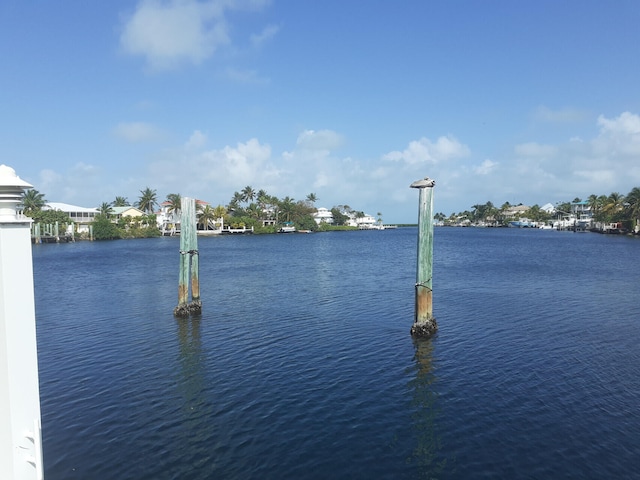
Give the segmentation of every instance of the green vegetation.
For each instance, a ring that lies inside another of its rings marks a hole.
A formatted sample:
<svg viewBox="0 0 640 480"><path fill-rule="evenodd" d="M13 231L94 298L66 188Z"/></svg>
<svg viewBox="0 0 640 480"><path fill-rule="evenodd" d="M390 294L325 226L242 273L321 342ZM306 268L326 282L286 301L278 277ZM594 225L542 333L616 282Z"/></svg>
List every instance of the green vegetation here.
<svg viewBox="0 0 640 480"><path fill-rule="evenodd" d="M556 218L557 214L551 214L541 209L539 205L534 205L526 210L507 217L507 213L512 207L521 205L513 205L506 201L500 208L495 207L490 201L483 204L472 205L472 210L458 213L453 213L448 217L442 213L436 213L433 219L446 225L467 224L485 224L491 226L504 226L510 221L525 218L535 222L545 222ZM609 195L590 195L586 201L592 213L595 222L606 223L621 223L629 230L635 229L640 220L640 188L635 187L626 196L614 191ZM583 202L580 198L576 198L572 201L562 202L556 205L556 211L566 215L572 211L572 204Z"/></svg>
<svg viewBox="0 0 640 480"><path fill-rule="evenodd" d="M45 204L45 196L41 193L34 189L30 189L24 192L23 191L22 201L22 205L24 210L24 214L32 218L34 214L41 211Z"/></svg>
<svg viewBox="0 0 640 480"><path fill-rule="evenodd" d="M45 225L52 225L57 222L59 226L60 231L64 232L68 226L72 223L70 217L64 212L57 210L40 210L33 212L30 216L34 221L35 223L39 223Z"/></svg>
<svg viewBox="0 0 640 480"><path fill-rule="evenodd" d="M346 226L349 216L364 217L364 212L352 210L348 205L338 205L331 208L333 224L316 224L313 214L316 210L315 205L318 199L315 193L308 194L305 200L296 200L288 196L282 199L268 194L263 188L257 191L251 186L246 186L239 192L235 192L226 206L220 205L215 207L198 205L197 220L200 229L210 229L220 217L231 228L252 228L255 234L277 233L283 224L293 224L297 230L323 231L355 230L355 227ZM158 204L156 191L147 187L140 191L140 196L135 205L147 214L137 218L127 217L114 219L112 207L131 206L126 197L116 196L113 202L103 202L98 208L99 213L93 223L94 239L101 239L153 237L161 234L156 225L156 217L152 212ZM506 226L509 221L525 218L538 223L548 222L556 218L558 214L550 214L537 205L514 212L514 207L523 206L506 202L499 207L489 202L474 205L468 210L447 216L442 213L436 213L433 218L443 225L480 224L491 226ZM602 223L621 223L627 230L633 230L640 225L640 187L635 187L626 196L616 192L607 195L590 195L586 201L595 221ZM43 194L34 189L30 189L23 193L22 206L25 214L42 224L58 224L63 232L71 222L69 216L62 211L42 210L46 202ZM167 194L168 212L180 212L181 195L176 193ZM567 214L572 211L572 205L581 202L580 197L570 201L558 203L555 208L561 214ZM378 222L382 224L382 214L377 212Z"/></svg>
<svg viewBox="0 0 640 480"><path fill-rule="evenodd" d="M136 207L148 214L153 213L154 207L158 205L156 191L146 187L144 190L140 191L141 195L138 202L136 203Z"/></svg>
<svg viewBox="0 0 640 480"><path fill-rule="evenodd" d="M247 186L240 192L235 192L229 202L223 215L225 224L234 228L234 225L243 225L248 228L253 227L255 233L276 233L284 223L291 223L299 230L307 230L316 231L318 227L312 215L316 210L313 205L318 200L314 192L307 195L306 200L297 201L288 196L282 199L269 195L265 190L261 189L256 192L251 186Z"/></svg>

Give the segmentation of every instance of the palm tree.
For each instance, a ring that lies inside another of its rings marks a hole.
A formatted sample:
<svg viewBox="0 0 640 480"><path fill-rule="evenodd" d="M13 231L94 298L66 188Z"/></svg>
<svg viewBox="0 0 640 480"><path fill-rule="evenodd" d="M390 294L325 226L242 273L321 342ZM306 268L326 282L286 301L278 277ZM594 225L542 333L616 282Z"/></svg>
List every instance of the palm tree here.
<svg viewBox="0 0 640 480"><path fill-rule="evenodd" d="M442 223L447 218L445 214L441 212L434 214L434 219L438 222Z"/></svg>
<svg viewBox="0 0 640 480"><path fill-rule="evenodd" d="M198 225L202 225L204 228L204 230L209 230L209 225L215 223L218 217L216 216L215 211L210 205L206 205L201 211L198 217Z"/></svg>
<svg viewBox="0 0 640 480"><path fill-rule="evenodd" d="M640 216L640 188L634 187L626 196L626 209L631 220L634 228L637 227Z"/></svg>
<svg viewBox="0 0 640 480"><path fill-rule="evenodd" d="M228 210L233 212L240 209L240 203L243 202L243 194L239 192L235 191L227 207Z"/></svg>
<svg viewBox="0 0 640 480"><path fill-rule="evenodd" d="M610 221L615 221L619 220L620 213L624 210L624 196L617 192L612 192L607 198L606 202L602 208L603 213L605 214Z"/></svg>
<svg viewBox="0 0 640 480"><path fill-rule="evenodd" d="M168 213L174 213L176 214L180 212L181 208L181 195L179 194L171 193L167 195L166 200L169 204L167 209Z"/></svg>
<svg viewBox="0 0 640 480"><path fill-rule="evenodd" d="M599 197L595 194L591 194L587 199L588 205L590 209L592 218L596 219L603 204L599 201Z"/></svg>
<svg viewBox="0 0 640 480"><path fill-rule="evenodd" d="M285 221L290 221L292 213L294 212L295 204L294 200L287 195L282 201L280 201L278 205L279 211L282 214Z"/></svg>
<svg viewBox="0 0 640 480"><path fill-rule="evenodd" d="M35 189L30 189L22 193L22 204L24 208L24 214L28 216L33 215L33 213L41 211L45 204L45 199L43 194L39 192Z"/></svg>
<svg viewBox="0 0 640 480"><path fill-rule="evenodd" d="M251 186L247 186L241 191L242 201L249 203L252 202L255 198L256 197L256 193L255 192Z"/></svg>
<svg viewBox="0 0 640 480"><path fill-rule="evenodd" d="M141 195L137 203L137 207L148 214L153 213L154 207L158 205L157 200L157 196L156 191L146 187L145 189L140 191Z"/></svg>
<svg viewBox="0 0 640 480"><path fill-rule="evenodd" d="M314 206L316 201L318 200L316 195L315 193L311 193L307 195L306 200L309 205Z"/></svg>
<svg viewBox="0 0 640 480"><path fill-rule="evenodd" d="M260 189L256 194L256 198L259 204L264 205L268 199L269 195L267 193L264 189Z"/></svg>
<svg viewBox="0 0 640 480"><path fill-rule="evenodd" d="M472 206L473 211L472 209L473 220L477 222L483 218L485 213L485 205L477 204Z"/></svg>
<svg viewBox="0 0 640 480"><path fill-rule="evenodd" d="M224 218L227 214L227 210L224 206L220 205L219 205L214 208L214 214L217 220L219 218Z"/></svg>
<svg viewBox="0 0 640 480"><path fill-rule="evenodd" d="M380 225L381 224L383 223L382 218L382 214L381 212L377 212L377 221Z"/></svg>
<svg viewBox="0 0 640 480"><path fill-rule="evenodd" d="M252 203L246 208L246 212L248 216L254 219L258 220L260 217L262 213L262 211L256 203Z"/></svg>
<svg viewBox="0 0 640 480"><path fill-rule="evenodd" d="M112 206L111 204L107 202L103 202L98 208L99 214L108 218L113 212Z"/></svg>
<svg viewBox="0 0 640 480"><path fill-rule="evenodd" d="M130 205L126 197L118 196L117 195L115 199L112 203L112 206L117 207L125 207Z"/></svg>

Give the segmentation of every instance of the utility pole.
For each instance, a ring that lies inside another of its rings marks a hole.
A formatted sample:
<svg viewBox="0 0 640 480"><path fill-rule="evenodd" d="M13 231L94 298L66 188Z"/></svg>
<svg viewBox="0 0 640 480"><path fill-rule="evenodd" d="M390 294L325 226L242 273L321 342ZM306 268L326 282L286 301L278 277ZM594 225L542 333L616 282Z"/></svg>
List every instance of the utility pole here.
<svg viewBox="0 0 640 480"><path fill-rule="evenodd" d="M437 329L436 321L433 316L432 295L433 238L433 189L435 181L426 176L425 178L412 183L409 187L419 189L419 211L418 234L417 263L417 271L415 289L415 314L414 323L411 329L411 335L417 337L428 337L434 334Z"/></svg>
<svg viewBox="0 0 640 480"><path fill-rule="evenodd" d="M31 236L30 229L32 221L18 209L24 191L33 187L16 176L15 169L0 164L0 478L10 480L42 480L44 475L41 435L41 420L37 352Z"/></svg>

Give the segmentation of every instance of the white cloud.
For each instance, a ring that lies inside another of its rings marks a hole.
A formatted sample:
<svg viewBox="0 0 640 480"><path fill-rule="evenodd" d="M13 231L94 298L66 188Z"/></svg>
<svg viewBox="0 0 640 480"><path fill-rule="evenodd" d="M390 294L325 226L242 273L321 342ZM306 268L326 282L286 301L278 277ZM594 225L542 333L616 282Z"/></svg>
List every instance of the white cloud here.
<svg viewBox="0 0 640 480"><path fill-rule="evenodd" d="M153 70L167 70L186 63L199 64L214 55L218 49L231 43L225 12L229 10L243 9L256 10L261 8L269 2L261 0L211 0L207 1L187 0L142 0L131 15L126 18L120 40L121 48L128 54L145 57L148 64ZM267 27L254 41L262 41L275 34L272 27Z"/></svg>
<svg viewBox="0 0 640 480"><path fill-rule="evenodd" d="M403 162L409 164L414 164L425 163L436 164L458 158L467 157L470 153L469 148L465 145L461 143L453 136L441 136L435 143L424 137L416 141L411 141L406 149L402 151L393 151L384 155L383 159L396 162Z"/></svg>
<svg viewBox="0 0 640 480"><path fill-rule="evenodd" d="M338 149L344 144L344 140L343 136L332 130L321 130L317 131L311 130L304 130L298 137L296 143L298 147L309 150L330 151Z"/></svg>
<svg viewBox="0 0 640 480"><path fill-rule="evenodd" d="M326 173L322 172L320 172L316 174L315 180L313 183L313 188L316 189L326 187L330 185L329 177Z"/></svg>
<svg viewBox="0 0 640 480"><path fill-rule="evenodd" d="M545 145L539 144L535 142L531 142L527 143L521 144L515 146L514 150L517 155L529 157L550 157L556 154L557 150L557 147L550 145Z"/></svg>
<svg viewBox="0 0 640 480"><path fill-rule="evenodd" d="M612 119L608 119L601 115L598 119L598 124L601 128L599 137L593 141L594 148L598 150L602 155L613 156L618 156L624 158L640 156L640 116L627 112L623 112L619 117Z"/></svg>
<svg viewBox="0 0 640 480"><path fill-rule="evenodd" d="M249 37L251 42L254 47L259 47L274 37L279 31L279 27L275 25L268 25L258 34L253 34Z"/></svg>
<svg viewBox="0 0 640 480"><path fill-rule="evenodd" d="M615 175L613 171L609 170L576 170L574 173L576 176L582 178L586 181L592 183L596 183L602 185L613 185L615 182ZM599 192L602 194L607 194L603 192Z"/></svg>
<svg viewBox="0 0 640 480"><path fill-rule="evenodd" d="M201 130L197 130L193 132L193 133L185 144L185 148L190 149L195 149L203 147L207 141L207 136L200 131Z"/></svg>
<svg viewBox="0 0 640 480"><path fill-rule="evenodd" d="M56 186L64 180L64 176L50 169L44 169L39 172L38 190L42 192L47 192L55 190Z"/></svg>
<svg viewBox="0 0 640 480"><path fill-rule="evenodd" d="M113 131L116 136L128 142L136 143L150 141L159 138L160 132L151 124L143 122L123 122L116 126Z"/></svg>
<svg viewBox="0 0 640 480"><path fill-rule="evenodd" d="M269 83L269 78L260 77L257 71L253 70L244 70L236 68L230 67L225 69L224 74L227 78L233 81L238 83L249 84L265 84Z"/></svg>
<svg viewBox="0 0 640 480"><path fill-rule="evenodd" d="M473 171L477 174L482 175L486 175L492 172L498 165L499 164L488 159L485 159L479 166L475 167L474 167Z"/></svg>
<svg viewBox="0 0 640 480"><path fill-rule="evenodd" d="M601 134L620 135L628 135L632 137L640 135L640 116L628 112L623 112L619 117L612 119L608 119L602 115L599 115L597 123L601 128Z"/></svg>
<svg viewBox="0 0 640 480"><path fill-rule="evenodd" d="M608 194L615 191L625 194L632 188L640 185L640 167L638 163L636 126L640 121L640 117L630 113L611 118L603 116L591 122L600 129L598 133L589 137L580 130L581 139L569 134L566 141L552 144L537 140L516 145L502 155L492 152L491 158L474 156L466 145L452 136L431 140L423 137L409 142L405 148L367 158L339 154L338 149L346 144L344 135L332 130L305 130L289 140L290 150L274 152L271 146L254 138L236 144L209 148L204 130L196 130L173 149L158 150L144 172L126 173L132 177L122 181L122 169L113 172L98 171L89 160L61 172L43 171L37 188L51 200L72 203L83 194L90 202L80 201L80 205L93 206L121 195L134 199L142 188L148 185L157 190L160 198L173 191L215 203L228 203L234 191L249 185L280 197L289 196L298 200L313 192L319 197L318 206L330 207L345 203L371 214L382 211L388 221L413 221L418 198L408 184L426 176L436 179L435 210L447 213L469 209L472 205L491 201L499 206L506 201L540 205L587 197L591 194Z"/></svg>
<svg viewBox="0 0 640 480"><path fill-rule="evenodd" d="M269 145L264 145L254 138L245 143L238 143L236 147L227 146L220 150L211 150L203 153L200 158L210 170L208 177L227 182L233 185L250 184L261 177L269 168L266 162L270 159L271 153L271 149Z"/></svg>

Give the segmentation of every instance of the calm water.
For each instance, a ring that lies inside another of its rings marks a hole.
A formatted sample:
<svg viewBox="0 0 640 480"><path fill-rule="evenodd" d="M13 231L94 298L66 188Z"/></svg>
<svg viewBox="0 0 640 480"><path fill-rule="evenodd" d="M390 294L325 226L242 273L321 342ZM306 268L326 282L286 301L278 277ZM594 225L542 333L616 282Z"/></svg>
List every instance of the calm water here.
<svg viewBox="0 0 640 480"><path fill-rule="evenodd" d="M172 238L33 246L45 469L46 479L178 479L577 478L638 478L640 462L640 239L548 231L505 229L436 229L434 245L434 310L440 331L431 341L413 342L409 334L413 313L417 229L294 235L199 238L203 315L200 319L176 320L179 239Z"/></svg>

